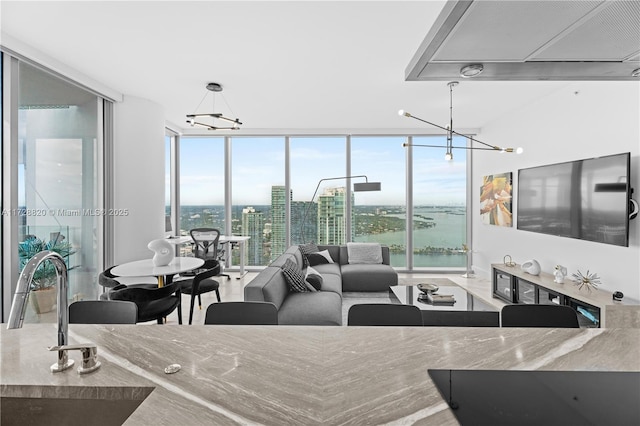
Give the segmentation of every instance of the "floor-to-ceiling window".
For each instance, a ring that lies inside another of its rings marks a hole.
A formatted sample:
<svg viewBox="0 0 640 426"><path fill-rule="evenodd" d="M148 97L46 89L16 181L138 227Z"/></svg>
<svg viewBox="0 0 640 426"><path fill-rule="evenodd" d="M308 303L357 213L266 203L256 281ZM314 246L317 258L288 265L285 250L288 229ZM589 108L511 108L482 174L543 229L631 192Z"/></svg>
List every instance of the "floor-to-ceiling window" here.
<svg viewBox="0 0 640 426"><path fill-rule="evenodd" d="M245 244L245 263L249 266L265 266L285 249L285 201L286 197L285 184L285 137L231 137L232 160L231 164L232 184L232 234L251 237Z"/></svg>
<svg viewBox="0 0 640 426"><path fill-rule="evenodd" d="M188 235L188 231L193 228L204 227L210 227L225 230L224 199L224 137L181 137L180 142L180 177L180 215L178 235Z"/></svg>
<svg viewBox="0 0 640 426"><path fill-rule="evenodd" d="M463 250L467 241L467 159L465 150L455 150L453 162L444 160L444 136L412 136L413 144L442 144L442 149L413 147L410 156L402 144L409 140L408 136L338 136L181 137L179 145L180 168L181 234L196 226L213 226L230 233L251 237L245 248L246 266L265 266L286 250L288 244L315 242L319 244L343 244L349 241L378 242L390 246L392 265L400 269L442 268L449 269L464 268L466 257ZM353 184L365 181L364 174L370 182L381 182L381 191L354 192ZM238 265L239 253L234 249L232 264ZM464 145L465 139L456 140L456 145ZM225 213L230 216L229 224L225 222ZM413 230L407 233L408 222ZM226 184L230 194L225 194Z"/></svg>
<svg viewBox="0 0 640 426"><path fill-rule="evenodd" d="M167 132L165 135L165 232L174 235L174 225L175 221L173 221L171 216L172 198L171 184L172 180L171 165L173 161L172 151L172 147L174 139L173 135Z"/></svg>
<svg viewBox="0 0 640 426"><path fill-rule="evenodd" d="M464 267L466 263L466 255L462 249L467 242L466 218L467 214L467 151L463 149L453 149L453 160L445 160L445 149L414 147L413 152L413 264L415 268L434 267ZM440 145L445 146L446 142L445 137L413 137L413 144ZM454 146L465 146L466 139L455 137Z"/></svg>
<svg viewBox="0 0 640 426"><path fill-rule="evenodd" d="M11 111L17 118L17 127L10 129L10 135L3 143L16 144L17 160L14 188L3 187L3 191L15 191L17 195L17 206L2 206L17 221L17 238L16 257L19 271L23 268L27 260L41 250L51 250L59 253L68 265L70 300L95 299L98 293L97 274L102 267L103 249L102 230L103 202L101 198L102 131L99 118L102 113L102 98L36 67L20 61L12 78L16 82L18 111ZM55 314L55 302L48 302L46 294L55 293L55 272L52 265L45 261L34 277L26 321L49 321ZM3 89L3 96L15 96L15 93L6 93ZM4 162L3 167L12 167ZM9 232L3 228L3 235Z"/></svg>
<svg viewBox="0 0 640 426"><path fill-rule="evenodd" d="M392 267L406 267L406 165L405 152L401 145L406 141L405 137L355 137L351 138L351 165L352 175L363 173L367 175L368 181L381 182L381 191L367 192L358 192L354 194L353 214L354 241L363 242L377 242L390 246L391 260Z"/></svg>
<svg viewBox="0 0 640 426"><path fill-rule="evenodd" d="M351 239L346 235L346 220L345 199L347 195L346 166L346 138L342 136L331 136L327 137L290 137L290 168L292 197L291 210L291 244L314 242L320 244L343 244Z"/></svg>

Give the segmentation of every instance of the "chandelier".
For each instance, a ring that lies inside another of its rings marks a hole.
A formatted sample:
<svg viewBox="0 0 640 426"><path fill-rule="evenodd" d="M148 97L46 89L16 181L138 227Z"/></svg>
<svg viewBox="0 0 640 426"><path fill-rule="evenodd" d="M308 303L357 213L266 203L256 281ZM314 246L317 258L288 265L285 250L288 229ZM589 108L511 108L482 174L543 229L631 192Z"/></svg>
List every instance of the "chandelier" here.
<svg viewBox="0 0 640 426"><path fill-rule="evenodd" d="M450 121L447 127L441 126L415 116L408 112L403 110L399 110L399 115L409 117L446 131L447 135L446 146L436 145L414 144L404 143L402 147L412 146L419 147L442 148L446 149L445 159L449 161L454 159L452 149L482 150L496 151L502 153L515 153L519 154L523 152L523 148L500 147L483 142L475 138L471 135L462 134L453 130L453 104L452 97L453 87L459 84L456 80L448 83L450 91ZM453 146L453 135L462 136L469 139L471 143L467 146ZM472 146L473 142L476 142L484 146Z"/></svg>
<svg viewBox="0 0 640 426"><path fill-rule="evenodd" d="M237 118L234 119L226 117L221 113L211 112L213 113L195 113L186 115L187 121L192 127L196 126L201 126L211 130L239 130L241 124L243 123ZM212 94L213 101L212 110L215 111L215 94L223 91L223 89L221 85L217 83L208 83L206 86L207 91L195 110L197 111L200 106L211 92ZM231 125L222 126L217 124L220 121L231 123ZM196 121L198 120L203 120L208 122Z"/></svg>

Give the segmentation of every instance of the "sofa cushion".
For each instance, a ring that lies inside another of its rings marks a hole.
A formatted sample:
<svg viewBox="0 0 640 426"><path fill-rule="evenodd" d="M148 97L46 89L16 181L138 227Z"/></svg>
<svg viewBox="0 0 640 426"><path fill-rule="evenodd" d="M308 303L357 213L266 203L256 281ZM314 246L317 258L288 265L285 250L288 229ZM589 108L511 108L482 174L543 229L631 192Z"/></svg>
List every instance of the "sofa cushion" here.
<svg viewBox="0 0 640 426"><path fill-rule="evenodd" d="M383 262L381 245L378 243L360 243L348 242L347 244L348 260L349 264L382 264Z"/></svg>
<svg viewBox="0 0 640 426"><path fill-rule="evenodd" d="M330 291L317 291L319 292L290 293L283 303L278 312L278 321L279 325L342 325L342 298L337 294Z"/></svg>
<svg viewBox="0 0 640 426"><path fill-rule="evenodd" d="M289 287L290 291L295 292L308 292L309 290L306 284L304 274L298 265L291 259L287 259L281 269L284 273L285 279Z"/></svg>
<svg viewBox="0 0 640 426"><path fill-rule="evenodd" d="M310 266L314 266L324 264L328 264L335 263L330 254L327 250L308 254L307 257Z"/></svg>
<svg viewBox="0 0 640 426"><path fill-rule="evenodd" d="M398 276L391 266L382 264L381 265L363 264L350 264L341 266L342 278L342 288L343 292L363 291L383 291L388 290L390 286L398 284Z"/></svg>
<svg viewBox="0 0 640 426"><path fill-rule="evenodd" d="M314 290L320 290L323 282L323 278L321 274L312 267L308 266L305 272L305 279L306 283L310 284Z"/></svg>
<svg viewBox="0 0 640 426"><path fill-rule="evenodd" d="M337 274L327 273L329 274L322 274L323 280L321 290L324 291L330 291L336 293L342 297L342 279L341 275Z"/></svg>
<svg viewBox="0 0 640 426"><path fill-rule="evenodd" d="M287 259L291 259L294 261L296 260L294 255L290 253L285 252L268 265L268 266L282 268Z"/></svg>
<svg viewBox="0 0 640 426"><path fill-rule="evenodd" d="M334 262L339 264L342 263L341 260L341 252L340 247L342 246L334 245L318 245L318 250L321 251L328 251L333 261ZM345 248L346 250L346 245Z"/></svg>
<svg viewBox="0 0 640 426"><path fill-rule="evenodd" d="M309 254L319 252L317 244L313 243L309 243L307 244L303 244L299 245L299 249L302 255L303 264L302 267L305 268L309 266L309 262L308 257Z"/></svg>
<svg viewBox="0 0 640 426"><path fill-rule="evenodd" d="M339 263L342 265L349 264L348 250L346 245L336 246L338 253L334 259L335 260L339 259ZM381 246L382 252L382 264L390 265L390 251L389 246L385 245ZM319 248L322 249L322 247Z"/></svg>

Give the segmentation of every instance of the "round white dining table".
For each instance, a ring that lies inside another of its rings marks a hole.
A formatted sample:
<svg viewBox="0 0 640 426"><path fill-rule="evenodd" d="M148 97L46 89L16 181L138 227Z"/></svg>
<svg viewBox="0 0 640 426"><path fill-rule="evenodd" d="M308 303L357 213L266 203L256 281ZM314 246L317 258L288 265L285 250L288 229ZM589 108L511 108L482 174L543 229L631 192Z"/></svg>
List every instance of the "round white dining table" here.
<svg viewBox="0 0 640 426"><path fill-rule="evenodd" d="M129 262L117 265L111 271L112 275L119 276L133 277L152 276L157 277L159 287L164 286L164 277L173 275L193 270L201 267L204 263L203 259L192 257L175 257L168 265L162 266L155 266L152 259L147 259Z"/></svg>

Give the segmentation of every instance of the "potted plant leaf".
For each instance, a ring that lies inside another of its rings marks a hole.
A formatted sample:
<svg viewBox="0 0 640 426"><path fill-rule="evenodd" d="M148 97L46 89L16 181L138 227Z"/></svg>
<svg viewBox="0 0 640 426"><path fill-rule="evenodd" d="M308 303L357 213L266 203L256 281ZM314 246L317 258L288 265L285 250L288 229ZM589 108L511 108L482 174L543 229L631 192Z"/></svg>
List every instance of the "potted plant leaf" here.
<svg viewBox="0 0 640 426"><path fill-rule="evenodd" d="M44 261L37 269L34 274L30 287L30 294L29 298L36 313L44 313L52 311L56 304L56 289L57 277L54 265L48 261ZM52 241L46 242L38 238L33 237L19 243L18 251L21 271L33 256L42 251L48 250L56 252L66 259L71 253L72 247L70 243L62 241Z"/></svg>

